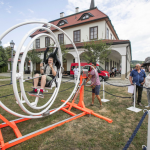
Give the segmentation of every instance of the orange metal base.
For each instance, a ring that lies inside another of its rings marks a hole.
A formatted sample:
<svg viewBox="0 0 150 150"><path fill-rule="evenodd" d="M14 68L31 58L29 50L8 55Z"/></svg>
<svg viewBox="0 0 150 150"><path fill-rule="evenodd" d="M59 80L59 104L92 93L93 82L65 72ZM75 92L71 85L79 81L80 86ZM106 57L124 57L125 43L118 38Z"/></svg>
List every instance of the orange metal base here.
<svg viewBox="0 0 150 150"><path fill-rule="evenodd" d="M29 120L30 119L22 118L21 118L17 120L13 121L9 121L4 117L0 114L0 119L5 122L4 124L0 124L0 150L4 150L11 147L23 142L36 136L44 133L55 128L73 120L74 120L88 114L91 114L101 119L105 120L109 123L110 123L114 122L110 119L100 115L96 113L94 113L94 111L89 109L85 107L84 102L84 85L82 85L80 89L80 97L78 105L77 103L76 105L75 100L77 97L77 92L75 95L72 101L72 103L69 102L68 101L66 106L60 109L61 110L71 115L72 117L69 118L61 121L57 123L46 127L36 131L23 136L22 135L18 128L16 124L21 122ZM6 143L5 143L2 135L1 128L7 127L5 126L10 126L13 130L17 138L13 140ZM83 111L82 113L78 114L73 113L71 110L72 106L73 107L81 111ZM82 83L82 79L85 78L81 76L80 79L80 86ZM65 100L62 100L62 102L65 102ZM53 109L52 111L54 111Z"/></svg>

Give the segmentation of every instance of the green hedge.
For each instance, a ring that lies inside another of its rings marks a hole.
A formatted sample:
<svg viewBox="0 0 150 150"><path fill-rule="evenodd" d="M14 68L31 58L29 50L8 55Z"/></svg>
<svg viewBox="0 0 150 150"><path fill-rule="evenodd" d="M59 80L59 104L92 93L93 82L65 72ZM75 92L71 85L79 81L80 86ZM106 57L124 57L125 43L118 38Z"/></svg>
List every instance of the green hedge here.
<svg viewBox="0 0 150 150"><path fill-rule="evenodd" d="M8 68L8 64L7 66L5 66L1 68L0 69L0 73L5 72L7 72Z"/></svg>

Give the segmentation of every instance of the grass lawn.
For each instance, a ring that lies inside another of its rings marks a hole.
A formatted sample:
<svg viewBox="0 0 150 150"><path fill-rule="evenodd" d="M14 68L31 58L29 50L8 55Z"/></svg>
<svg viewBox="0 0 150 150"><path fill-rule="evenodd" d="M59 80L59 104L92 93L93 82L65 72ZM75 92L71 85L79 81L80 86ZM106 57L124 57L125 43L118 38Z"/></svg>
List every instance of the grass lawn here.
<svg viewBox="0 0 150 150"><path fill-rule="evenodd" d="M113 120L113 123L110 124L105 121L100 119L93 116L85 116L65 124L52 130L29 140L13 147L9 150L69 150L120 150L124 147L140 120L143 115L142 111L138 113L132 112L125 109L131 106L131 99L117 98L107 94L104 96L111 101L103 104L103 108L99 109L99 103L97 99L95 99L95 106L89 106L91 102L91 92L85 91L84 96L85 106L93 110L97 113ZM41 119L34 119L24 122L17 124L18 127L23 135L27 134L44 127L50 125L67 118L71 116L61 111L59 111L52 115ZM147 129L148 117L147 115L141 127L129 148L129 150L141 150L141 145L147 145ZM52 107L52 108L56 108L62 104L61 99L67 99L74 88L70 88L75 84L71 83L62 83L60 90L64 90L69 88L69 90L64 92L59 92L59 93ZM0 98L1 101L7 106L13 110L22 114L25 114L16 103L14 95L4 98ZM127 87L121 87L105 86L105 90L113 94L120 96L132 96L127 91ZM7 127L2 129L3 134L5 142L7 142L15 138L15 134L10 127ZM13 93L12 85L7 85L9 86L0 87L0 97L6 95ZM0 107L0 113L4 116L9 120L16 119L16 117L8 113ZM38 106L45 104L45 103L51 95L50 94L46 94L44 99L40 99ZM142 100L142 104L147 105L147 100L146 93L144 90ZM25 90L28 91L32 90L31 87L31 83L25 83ZM0 85L7 84L10 82L8 81L0 82ZM30 101L34 101L34 97L32 97L27 95ZM73 112L80 113L80 110L73 109ZM26 106L29 110L33 112L38 112ZM87 87L84 89L91 91L91 89ZM102 99L102 92L99 93ZM144 109L144 106L141 108ZM1 119L0 123L2 123Z"/></svg>
<svg viewBox="0 0 150 150"><path fill-rule="evenodd" d="M6 79L11 77L1 76L0 75L0 79Z"/></svg>

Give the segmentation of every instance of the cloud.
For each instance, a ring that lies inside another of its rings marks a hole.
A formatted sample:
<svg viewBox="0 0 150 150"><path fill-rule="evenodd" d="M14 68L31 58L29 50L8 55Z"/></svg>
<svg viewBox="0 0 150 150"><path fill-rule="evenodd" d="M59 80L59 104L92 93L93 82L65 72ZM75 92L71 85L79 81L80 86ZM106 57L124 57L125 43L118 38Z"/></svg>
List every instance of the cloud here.
<svg viewBox="0 0 150 150"><path fill-rule="evenodd" d="M9 13L11 13L10 9L6 8L6 11Z"/></svg>
<svg viewBox="0 0 150 150"><path fill-rule="evenodd" d="M25 52L24 51L26 47L26 46L23 45L21 51L21 52Z"/></svg>
<svg viewBox="0 0 150 150"><path fill-rule="evenodd" d="M0 0L0 4L3 5L5 3L1 1Z"/></svg>
<svg viewBox="0 0 150 150"><path fill-rule="evenodd" d="M6 42L8 43L3 44L3 47L7 47L10 46L10 42Z"/></svg>
<svg viewBox="0 0 150 150"><path fill-rule="evenodd" d="M19 11L18 12L19 14L25 16L25 14L23 12Z"/></svg>
<svg viewBox="0 0 150 150"><path fill-rule="evenodd" d="M48 20L44 18L31 18L29 19L30 18L22 20L25 22L33 21L34 22L35 21L48 22Z"/></svg>
<svg viewBox="0 0 150 150"><path fill-rule="evenodd" d="M3 45L4 48L10 46L10 42L8 42L4 44ZM24 52L24 51L26 47L27 46L23 45L21 51L19 52ZM18 46L16 45L14 45L14 50L17 50ZM32 49L32 45L31 47L28 49Z"/></svg>
<svg viewBox="0 0 150 150"><path fill-rule="evenodd" d="M149 37L150 33L149 27L150 21L149 17L150 13L150 1L144 0L131 0L133 1L127 0L121 0L123 1L117 0L95 0L95 4L98 8L100 10L109 16L119 37L119 39L127 39L131 41L132 51L132 59L135 60L145 60L146 57L148 57L150 51L148 45L149 47L150 39ZM68 0L68 5L66 6L65 13L68 15L75 13L75 7L79 7L80 11L89 9L91 0L80 0Z"/></svg>
<svg viewBox="0 0 150 150"><path fill-rule="evenodd" d="M9 13L11 13L10 9L13 7L9 5L10 6L6 6L9 8L6 8L6 11Z"/></svg>
<svg viewBox="0 0 150 150"><path fill-rule="evenodd" d="M28 9L29 12L34 13L34 11L30 9Z"/></svg>

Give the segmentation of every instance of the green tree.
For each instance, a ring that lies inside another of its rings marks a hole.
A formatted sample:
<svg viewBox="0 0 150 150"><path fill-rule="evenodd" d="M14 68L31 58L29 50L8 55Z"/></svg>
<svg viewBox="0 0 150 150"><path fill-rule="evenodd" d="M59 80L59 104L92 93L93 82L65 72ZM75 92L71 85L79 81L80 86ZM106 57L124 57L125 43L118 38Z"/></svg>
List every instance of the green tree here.
<svg viewBox="0 0 150 150"><path fill-rule="evenodd" d="M7 57L8 59L12 57L11 56L12 51L10 46L4 48L7 55ZM13 54L15 54L15 50L13 50Z"/></svg>
<svg viewBox="0 0 150 150"><path fill-rule="evenodd" d="M1 68L7 65L8 60L5 50L1 45L0 48L0 68Z"/></svg>
<svg viewBox="0 0 150 150"><path fill-rule="evenodd" d="M81 56L81 58L82 58L89 63L92 62L98 62L103 64L105 61L109 61L107 59L111 52L111 47L110 49L111 43L107 44L109 43L104 42L101 40L95 40L88 42L84 42L84 50L85 48L84 52L85 51Z"/></svg>
<svg viewBox="0 0 150 150"><path fill-rule="evenodd" d="M33 49L31 50L27 53L27 56L26 61L28 60L32 60L30 61L34 64L37 63L40 63L41 61L40 57L41 53L35 51L37 50ZM32 76L33 78L34 70L34 65L33 66Z"/></svg>

